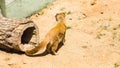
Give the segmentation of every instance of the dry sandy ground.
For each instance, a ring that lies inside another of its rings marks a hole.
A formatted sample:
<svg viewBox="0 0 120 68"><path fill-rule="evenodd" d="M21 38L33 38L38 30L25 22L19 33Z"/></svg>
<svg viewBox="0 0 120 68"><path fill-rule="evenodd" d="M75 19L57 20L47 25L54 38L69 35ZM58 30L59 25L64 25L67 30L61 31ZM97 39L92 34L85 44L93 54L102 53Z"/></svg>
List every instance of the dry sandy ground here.
<svg viewBox="0 0 120 68"><path fill-rule="evenodd" d="M58 55L54 56L50 54L49 54L45 56L31 57L24 55L26 54L7 53L3 51L0 51L0 68L120 68L120 1L118 0L57 0L57 1L47 7L38 14L33 15L30 19L34 21L39 27L40 35L40 40L42 40L47 32L53 27L56 23L54 16L57 13L62 12L66 12L66 25L70 27L72 27L66 31L66 41L64 45L58 52Z"/></svg>

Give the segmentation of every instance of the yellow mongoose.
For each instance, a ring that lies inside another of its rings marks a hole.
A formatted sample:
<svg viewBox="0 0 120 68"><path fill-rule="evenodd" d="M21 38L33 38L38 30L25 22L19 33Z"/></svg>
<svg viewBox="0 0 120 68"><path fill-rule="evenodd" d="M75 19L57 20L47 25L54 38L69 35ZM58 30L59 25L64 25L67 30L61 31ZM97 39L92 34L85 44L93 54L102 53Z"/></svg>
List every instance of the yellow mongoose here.
<svg viewBox="0 0 120 68"><path fill-rule="evenodd" d="M58 49L58 45L60 42L64 43L65 41L66 26L65 23L65 13L58 13L58 15L57 13L55 17L57 22L58 22L56 26L51 29L46 35L44 39L37 45L39 46L37 46L31 50L27 50L25 53L28 55L37 55L41 54L46 51L50 53L50 50L54 56L56 53L57 47Z"/></svg>

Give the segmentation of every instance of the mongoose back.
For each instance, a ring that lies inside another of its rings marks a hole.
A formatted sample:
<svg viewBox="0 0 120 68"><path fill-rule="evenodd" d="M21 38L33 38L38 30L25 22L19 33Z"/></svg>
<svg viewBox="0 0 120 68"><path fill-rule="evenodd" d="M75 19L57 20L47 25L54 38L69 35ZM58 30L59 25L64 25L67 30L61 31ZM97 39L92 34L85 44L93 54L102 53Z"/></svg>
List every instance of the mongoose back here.
<svg viewBox="0 0 120 68"><path fill-rule="evenodd" d="M56 51L58 47L59 43L61 43L61 41L64 45L65 39L66 28L65 21L65 13L59 13L55 15L56 21L58 22L56 26L55 26L46 34L44 39L38 44L39 45L34 48L30 50L25 51L26 54L29 55L39 55L45 52L46 50L49 54L50 52L54 55L56 55Z"/></svg>

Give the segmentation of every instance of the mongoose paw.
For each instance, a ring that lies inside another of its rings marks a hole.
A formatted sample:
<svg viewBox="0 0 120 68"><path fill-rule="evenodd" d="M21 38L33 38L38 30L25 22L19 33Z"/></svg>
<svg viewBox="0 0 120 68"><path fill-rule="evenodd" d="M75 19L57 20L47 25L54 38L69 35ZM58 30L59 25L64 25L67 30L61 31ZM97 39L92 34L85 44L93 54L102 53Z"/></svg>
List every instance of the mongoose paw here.
<svg viewBox="0 0 120 68"><path fill-rule="evenodd" d="M52 55L58 55L58 53L56 52L52 52Z"/></svg>

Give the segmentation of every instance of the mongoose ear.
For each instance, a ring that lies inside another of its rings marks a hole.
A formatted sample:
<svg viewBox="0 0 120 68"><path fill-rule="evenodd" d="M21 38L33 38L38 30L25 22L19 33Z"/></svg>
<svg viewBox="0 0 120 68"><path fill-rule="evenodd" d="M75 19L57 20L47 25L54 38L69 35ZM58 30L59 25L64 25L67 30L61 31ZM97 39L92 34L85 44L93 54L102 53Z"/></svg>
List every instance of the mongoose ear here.
<svg viewBox="0 0 120 68"><path fill-rule="evenodd" d="M57 19L58 14L55 15L56 21L58 21L58 17Z"/></svg>
<svg viewBox="0 0 120 68"><path fill-rule="evenodd" d="M64 16L65 17L66 16L64 12L62 13Z"/></svg>

